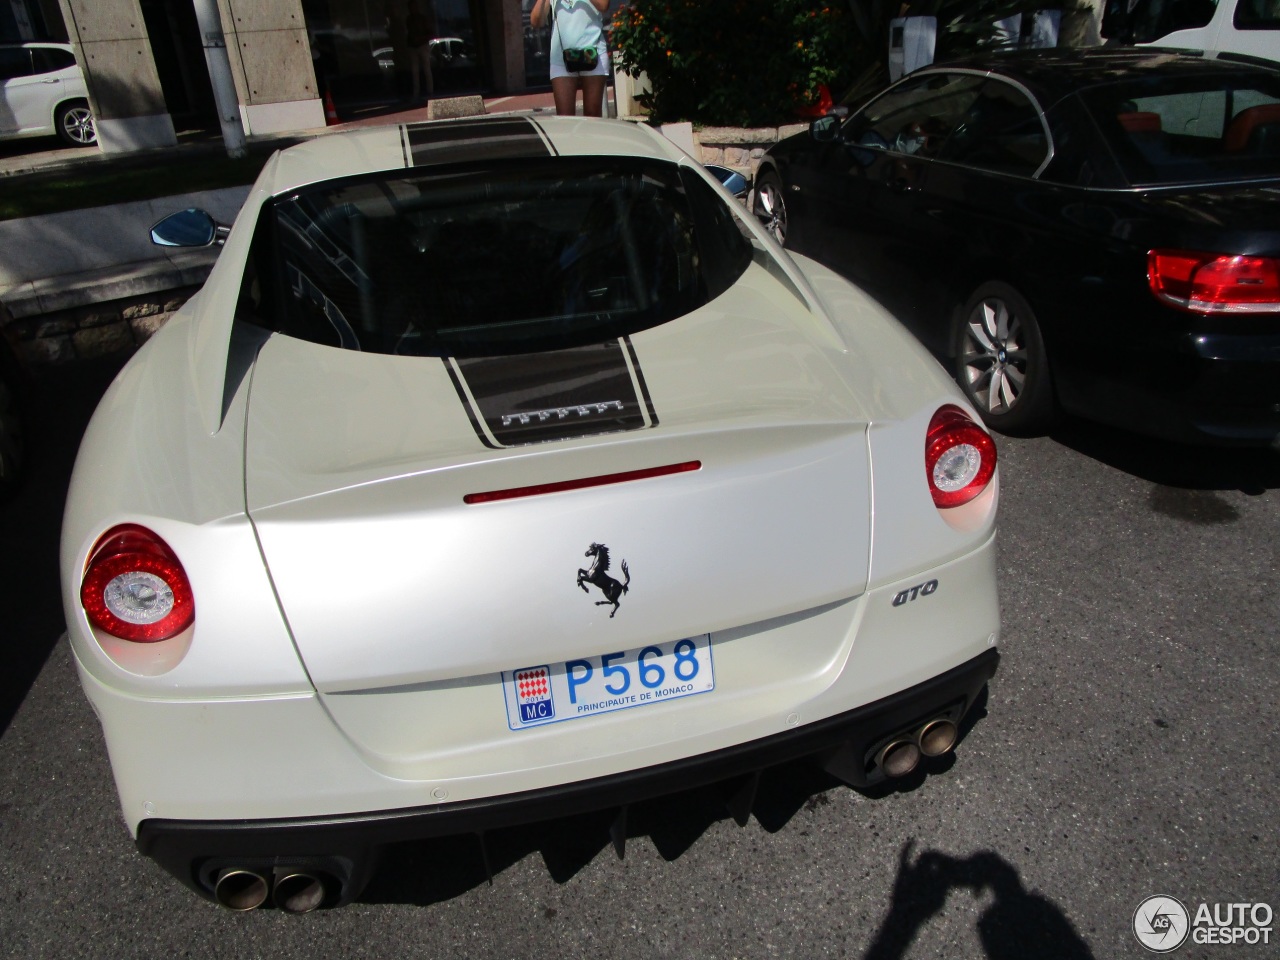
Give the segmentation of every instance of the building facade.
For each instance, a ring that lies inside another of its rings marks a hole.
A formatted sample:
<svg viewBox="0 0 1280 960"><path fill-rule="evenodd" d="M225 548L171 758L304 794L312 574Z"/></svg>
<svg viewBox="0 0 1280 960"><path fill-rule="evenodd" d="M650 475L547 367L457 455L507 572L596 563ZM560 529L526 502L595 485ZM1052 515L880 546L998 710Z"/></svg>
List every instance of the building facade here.
<svg viewBox="0 0 1280 960"><path fill-rule="evenodd" d="M217 87L234 88L235 118L248 136L324 126L330 103L345 120L405 102L412 88L405 25L411 0L7 0L0 0L0 42L51 40L71 42L86 77L102 149L109 153L173 143L178 129L224 123ZM416 0L437 24L431 50L434 96L514 93L547 86L548 29L533 31L528 20L534 0Z"/></svg>

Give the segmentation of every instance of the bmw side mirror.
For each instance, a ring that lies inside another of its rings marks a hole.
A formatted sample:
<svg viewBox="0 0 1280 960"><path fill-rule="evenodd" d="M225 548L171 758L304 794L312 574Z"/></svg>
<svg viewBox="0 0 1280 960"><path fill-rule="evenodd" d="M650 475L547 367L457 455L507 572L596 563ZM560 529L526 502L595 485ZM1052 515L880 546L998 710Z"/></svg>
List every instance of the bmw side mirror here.
<svg viewBox="0 0 1280 960"><path fill-rule="evenodd" d="M810 136L818 142L831 142L837 139L838 133L839 118L833 115L827 115L812 121L809 128Z"/></svg>
<svg viewBox="0 0 1280 960"><path fill-rule="evenodd" d="M706 166L707 171L714 177L736 198L741 200L746 198L751 186L750 180L740 172L731 168L718 165L711 164Z"/></svg>
<svg viewBox="0 0 1280 960"><path fill-rule="evenodd" d="M229 231L228 227L219 224L210 214L203 210L191 208L170 215L162 219L151 228L150 234L151 242L157 245L171 247L206 247L216 243L221 244Z"/></svg>

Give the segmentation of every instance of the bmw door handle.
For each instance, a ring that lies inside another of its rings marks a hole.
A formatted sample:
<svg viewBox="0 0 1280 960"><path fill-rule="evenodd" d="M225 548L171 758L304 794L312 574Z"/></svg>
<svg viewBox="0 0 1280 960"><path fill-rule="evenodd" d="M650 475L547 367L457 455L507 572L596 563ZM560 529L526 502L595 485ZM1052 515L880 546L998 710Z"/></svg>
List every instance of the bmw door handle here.
<svg viewBox="0 0 1280 960"><path fill-rule="evenodd" d="M896 177L887 181L887 185L892 192L900 194L907 193L914 189L912 184L906 177Z"/></svg>

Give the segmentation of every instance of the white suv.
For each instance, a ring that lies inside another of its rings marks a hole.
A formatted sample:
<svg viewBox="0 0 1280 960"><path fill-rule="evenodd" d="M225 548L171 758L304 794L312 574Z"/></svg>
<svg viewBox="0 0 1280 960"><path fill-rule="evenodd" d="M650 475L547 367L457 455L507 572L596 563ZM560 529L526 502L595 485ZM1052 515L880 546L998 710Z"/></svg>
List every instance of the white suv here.
<svg viewBox="0 0 1280 960"><path fill-rule="evenodd" d="M0 46L0 139L56 134L66 143L73 146L89 146L96 143L96 131L87 98L87 90L83 76L70 45L55 43L25 43Z"/></svg>

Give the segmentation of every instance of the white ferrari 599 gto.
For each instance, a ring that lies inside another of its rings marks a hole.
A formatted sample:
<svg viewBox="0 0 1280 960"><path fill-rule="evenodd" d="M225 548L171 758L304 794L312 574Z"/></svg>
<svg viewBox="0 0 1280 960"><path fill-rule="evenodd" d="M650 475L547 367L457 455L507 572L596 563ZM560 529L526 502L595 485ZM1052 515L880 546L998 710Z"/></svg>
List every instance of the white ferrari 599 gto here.
<svg viewBox="0 0 1280 960"><path fill-rule="evenodd" d="M701 783L727 783L731 813L745 823L761 768L807 756L855 787L900 775L955 746L963 716L996 668L999 622L995 580L996 448L942 368L869 298L815 262L786 254L710 173L645 126L604 120L497 118L356 130L282 151L264 167L203 289L129 362L101 403L80 449L66 510L61 563L69 635L85 690L104 729L125 818L141 849L195 890L232 908L334 906L357 897L386 844L611 807ZM158 242L208 245L226 232L195 210L157 224Z"/></svg>

